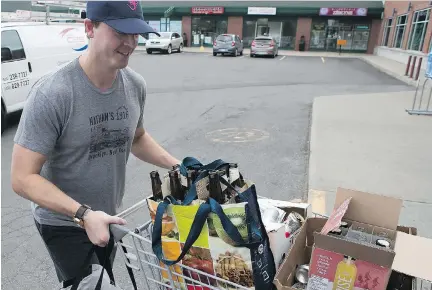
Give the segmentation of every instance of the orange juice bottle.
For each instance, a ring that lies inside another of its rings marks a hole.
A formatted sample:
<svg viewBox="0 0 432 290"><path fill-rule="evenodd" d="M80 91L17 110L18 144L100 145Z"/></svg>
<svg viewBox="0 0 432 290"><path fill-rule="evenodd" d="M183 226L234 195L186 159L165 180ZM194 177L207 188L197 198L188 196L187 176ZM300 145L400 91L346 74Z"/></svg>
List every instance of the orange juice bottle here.
<svg viewBox="0 0 432 290"><path fill-rule="evenodd" d="M345 259L340 262L339 262L337 267L333 285L333 290L353 290L357 274L357 270L356 266L352 260L352 257L346 256L345 255Z"/></svg>

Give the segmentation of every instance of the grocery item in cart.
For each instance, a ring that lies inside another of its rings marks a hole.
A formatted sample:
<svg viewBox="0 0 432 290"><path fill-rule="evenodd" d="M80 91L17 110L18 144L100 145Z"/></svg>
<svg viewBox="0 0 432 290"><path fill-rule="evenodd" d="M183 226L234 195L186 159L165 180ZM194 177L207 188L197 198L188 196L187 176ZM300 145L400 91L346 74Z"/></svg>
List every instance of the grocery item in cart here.
<svg viewBox="0 0 432 290"><path fill-rule="evenodd" d="M150 174L153 197L153 198L155 201L159 201L163 200L163 196L162 189L161 184L162 186L162 182L159 175L158 171L152 171Z"/></svg>
<svg viewBox="0 0 432 290"><path fill-rule="evenodd" d="M286 227L285 231L285 235L287 239L289 237L294 233L301 227L302 223L304 220L302 216L296 212L291 212L288 216L286 221L285 222Z"/></svg>
<svg viewBox="0 0 432 290"><path fill-rule="evenodd" d="M176 198L159 202L153 219L154 226L152 238L152 245L153 251L160 261L169 266L177 264L197 266L197 259L190 256L195 248L199 248L210 254L213 265L213 274L226 277L228 282L243 285L248 289L272 289L272 281L276 272L276 268L267 233L259 214L260 210L254 183L250 186L245 182L241 191L237 189L230 183L230 179L227 175L227 165L229 174L231 168L231 179L235 179L237 167L221 160L217 160L207 165L199 165L198 161L189 159L183 161L180 171L187 175L187 170L199 170L199 176L192 182L182 201ZM170 259L163 255L163 250L167 237L163 235L163 213L169 213L175 223L178 230L178 240L177 244L173 241L169 247L177 247L180 253L176 258ZM238 177L235 181L242 185L242 176L239 172ZM208 259L201 259L201 264L208 265ZM217 288L226 289L224 285L218 282ZM191 283L187 278L183 286L187 286ZM154 201L149 198L149 207ZM230 196L233 191L236 197ZM211 278L208 283L212 284ZM210 270L210 266L205 269Z"/></svg>

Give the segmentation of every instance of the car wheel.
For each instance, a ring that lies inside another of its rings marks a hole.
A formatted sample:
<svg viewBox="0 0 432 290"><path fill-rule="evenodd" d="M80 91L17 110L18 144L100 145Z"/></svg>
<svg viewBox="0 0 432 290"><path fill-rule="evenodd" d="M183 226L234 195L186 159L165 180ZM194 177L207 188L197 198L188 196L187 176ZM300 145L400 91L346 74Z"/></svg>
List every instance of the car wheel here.
<svg viewBox="0 0 432 290"><path fill-rule="evenodd" d="M253 58L255 56L252 54L250 54L250 57Z"/></svg>
<svg viewBox="0 0 432 290"><path fill-rule="evenodd" d="M217 53L215 52L213 52L213 56L217 56Z"/></svg>
<svg viewBox="0 0 432 290"><path fill-rule="evenodd" d="M147 52L147 54L152 54L152 51L148 49L146 50Z"/></svg>
<svg viewBox="0 0 432 290"><path fill-rule="evenodd" d="M243 49L240 53L240 56L244 55L243 54Z"/></svg>
<svg viewBox="0 0 432 290"><path fill-rule="evenodd" d="M238 53L238 51L236 48L233 54L234 57L237 57Z"/></svg>
<svg viewBox="0 0 432 290"><path fill-rule="evenodd" d="M171 54L172 52L172 48L171 43L168 47L167 52L166 50L167 54Z"/></svg>
<svg viewBox="0 0 432 290"><path fill-rule="evenodd" d="M6 113L3 107L2 105L1 112L1 133L2 135L5 130L7 126L6 121Z"/></svg>
<svg viewBox="0 0 432 290"><path fill-rule="evenodd" d="M178 51L180 54L182 52L183 48L183 44L180 44Z"/></svg>

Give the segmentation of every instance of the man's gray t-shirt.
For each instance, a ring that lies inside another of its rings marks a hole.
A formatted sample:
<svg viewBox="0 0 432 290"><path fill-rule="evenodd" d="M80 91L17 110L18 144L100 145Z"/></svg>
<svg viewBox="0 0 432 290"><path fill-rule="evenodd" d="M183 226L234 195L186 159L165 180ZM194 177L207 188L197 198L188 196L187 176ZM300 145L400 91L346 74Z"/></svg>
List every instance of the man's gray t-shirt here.
<svg viewBox="0 0 432 290"><path fill-rule="evenodd" d="M81 67L78 58L58 70L43 77L32 88L22 115L15 138L16 143L28 149L45 155L47 159L40 174L68 195L80 203L89 205L94 210L101 210L113 216L121 203L124 193L126 166L136 129L143 126L143 112L146 95L146 87L144 78L129 68L120 70L111 89L103 92L91 83ZM39 223L57 226L77 226L70 218L32 204L34 217Z"/></svg>

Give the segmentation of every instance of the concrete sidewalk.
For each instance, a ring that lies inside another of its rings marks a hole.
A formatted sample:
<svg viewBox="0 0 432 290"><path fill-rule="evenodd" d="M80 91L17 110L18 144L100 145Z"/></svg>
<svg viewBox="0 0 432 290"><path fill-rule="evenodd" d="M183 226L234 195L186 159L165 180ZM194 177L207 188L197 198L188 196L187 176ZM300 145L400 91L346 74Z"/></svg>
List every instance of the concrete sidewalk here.
<svg viewBox="0 0 432 290"><path fill-rule="evenodd" d="M432 117L408 115L405 111L411 104L414 91L409 92L332 96L315 98L313 108L310 147L309 180L309 200L312 205L312 211L329 215L333 206L336 188L341 187L396 197L404 200L400 224L417 227L421 236L432 238Z"/></svg>

